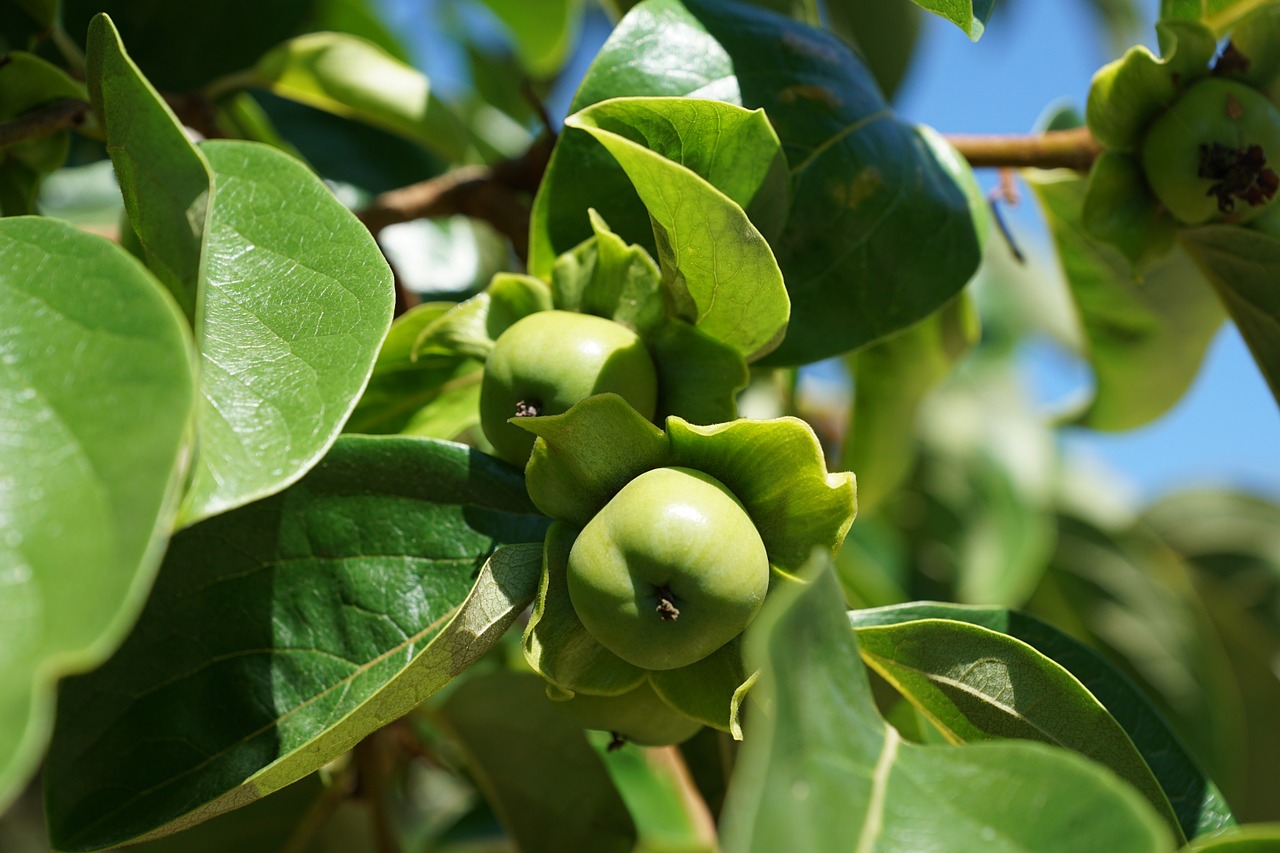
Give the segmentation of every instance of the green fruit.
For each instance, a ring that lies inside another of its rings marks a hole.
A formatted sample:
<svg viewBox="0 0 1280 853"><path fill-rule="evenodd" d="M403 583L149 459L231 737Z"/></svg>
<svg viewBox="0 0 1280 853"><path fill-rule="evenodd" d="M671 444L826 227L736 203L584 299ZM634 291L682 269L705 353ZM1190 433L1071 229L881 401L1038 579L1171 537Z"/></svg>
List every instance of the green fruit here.
<svg viewBox="0 0 1280 853"><path fill-rule="evenodd" d="M702 724L674 710L661 699L647 680L632 690L619 696L596 696L579 693L569 700L555 703L572 719L585 728L611 732L627 741L643 746L660 746L677 744L689 739L702 728Z"/></svg>
<svg viewBox="0 0 1280 853"><path fill-rule="evenodd" d="M1280 112L1265 96L1245 84L1220 78L1207 78L1192 85L1147 131L1141 153L1144 172L1155 195L1174 217L1186 225L1221 220L1246 221L1260 214L1271 202L1280 181L1275 170L1280 162Z"/></svg>
<svg viewBox="0 0 1280 853"><path fill-rule="evenodd" d="M758 531L740 502L723 484L706 474L686 468L662 468L645 472L631 481L587 524L572 546L566 571L570 597L581 623L601 644L631 664L650 670L673 669L701 660L739 634L756 615L767 592L770 575L768 556Z"/></svg>
<svg viewBox="0 0 1280 853"><path fill-rule="evenodd" d="M595 394L612 392L620 395L646 419L655 417L658 383L654 362L637 334L625 326L598 316L555 310L534 313L514 323L498 337L487 360L481 389L480 408L482 430L500 457L518 466L526 465L536 436L507 421L516 416L561 414L577 402Z"/></svg>

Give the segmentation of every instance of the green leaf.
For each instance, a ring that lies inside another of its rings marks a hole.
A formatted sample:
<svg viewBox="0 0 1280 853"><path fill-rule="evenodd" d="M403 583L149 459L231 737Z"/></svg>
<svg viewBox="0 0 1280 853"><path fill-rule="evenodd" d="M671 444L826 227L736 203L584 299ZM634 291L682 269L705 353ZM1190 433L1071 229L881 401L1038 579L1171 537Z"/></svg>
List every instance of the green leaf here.
<svg viewBox="0 0 1280 853"><path fill-rule="evenodd" d="M1157 200L1150 188L1137 157L1112 151L1103 151L1090 171L1081 211L1078 216L1082 229L1088 236L1118 248L1134 270L1135 275L1143 273L1168 253L1173 246L1177 222Z"/></svg>
<svg viewBox="0 0 1280 853"><path fill-rule="evenodd" d="M429 146L453 161L465 155L465 142L443 104L432 96L429 81L422 73L366 39L345 33L319 32L298 36L268 51L249 71L226 78L213 86L215 93L252 86L265 88L280 96L346 118L368 123Z"/></svg>
<svg viewBox="0 0 1280 853"><path fill-rule="evenodd" d="M1237 21L1256 10L1270 5L1274 0L1161 0L1159 17L1163 20L1186 20L1203 22L1207 26L1217 35L1221 35L1228 31Z"/></svg>
<svg viewBox="0 0 1280 853"><path fill-rule="evenodd" d="M6 425L0 452L0 589L0 679L0 810L19 792L36 766L51 731L55 682L63 675L90 670L106 658L126 634L146 598L175 515L187 459L189 426L194 397L191 346L180 312L142 265L113 244L52 219L23 217L0 220L0 422Z"/></svg>
<svg viewBox="0 0 1280 853"><path fill-rule="evenodd" d="M306 776L423 700L490 648L534 598L544 521L533 515L517 471L460 445L416 439L345 437L308 476L285 492L189 528L175 536L143 617L122 649L98 671L65 683L45 777L51 838L59 849L85 850L168 833L249 802Z"/></svg>
<svg viewBox="0 0 1280 853"><path fill-rule="evenodd" d="M848 613L854 627L893 625L924 619L948 619L969 623L1019 639L1065 669L1105 707L1128 735L1155 776L1176 813L1182 832L1189 838L1235 823L1223 795L1199 766L1166 717L1159 713L1151 702L1115 664L1094 649L1034 616L1002 608L919 602Z"/></svg>
<svg viewBox="0 0 1280 853"><path fill-rule="evenodd" d="M855 403L842 457L841 467L858 473L858 502L863 513L870 512L908 476L916 456L916 421L919 408L929 390L942 381L980 336L977 311L969 298L962 296L937 313L910 328L848 357L855 388Z"/></svg>
<svg viewBox="0 0 1280 853"><path fill-rule="evenodd" d="M412 353L416 357L431 355L464 356L483 361L487 358L495 340L516 321L535 312L552 309L551 293L545 283L530 276L512 273L498 273L483 292L459 304L452 310L422 328L414 344Z"/></svg>
<svg viewBox="0 0 1280 853"><path fill-rule="evenodd" d="M975 42L980 38L995 6L995 0L913 0L917 5L954 23Z"/></svg>
<svg viewBox="0 0 1280 853"><path fill-rule="evenodd" d="M1272 853L1280 843L1280 824L1253 824L1226 829L1218 833L1196 839L1183 849L1184 853L1205 853L1209 851L1216 853Z"/></svg>
<svg viewBox="0 0 1280 853"><path fill-rule="evenodd" d="M1280 239L1255 231L1227 225L1218 225L1185 230L1180 234L1182 244L1214 286L1254 357L1275 398L1280 402L1280 290L1275 285L1274 271L1280 260Z"/></svg>
<svg viewBox="0 0 1280 853"><path fill-rule="evenodd" d="M317 0L274 0L265 4L257 0L229 0L195 6L171 3L167 0L61 0L64 30L77 39L89 28L91 19L99 12L108 13L134 53L133 57L143 73L159 90L181 92L199 89L215 78L250 66L268 49L303 30L315 9Z"/></svg>
<svg viewBox="0 0 1280 853"><path fill-rule="evenodd" d="M928 717L955 744L1014 738L1039 741L1077 752L1103 765L1134 786L1162 816L1180 843L1185 841L1179 821L1159 783L1124 729L1089 691L1066 670L1029 645L1007 635L978 626L945 619L922 620L858 629L858 646L863 659Z"/></svg>
<svg viewBox="0 0 1280 853"><path fill-rule="evenodd" d="M150 267L175 297L190 321L196 316L202 272L202 252L213 178L206 160L188 140L179 120L126 52L111 17L96 15L89 29L87 60L88 87L95 111L105 130L107 145L121 189L128 215Z"/></svg>
<svg viewBox="0 0 1280 853"><path fill-rule="evenodd" d="M825 7L828 25L831 29L856 47L886 98L891 100L909 69L918 41L923 19L919 6L909 0L882 0L870 4L862 0L827 0Z"/></svg>
<svg viewBox="0 0 1280 853"><path fill-rule="evenodd" d="M561 415L517 419L512 421L539 437L526 468L529 493L533 501L545 515L568 522L580 530L619 491L632 479L647 470L669 464L671 451L666 435L615 394L599 394L581 401Z"/></svg>
<svg viewBox="0 0 1280 853"><path fill-rule="evenodd" d="M394 300L391 271L369 232L303 164L271 148L255 143L216 141L202 147L214 174L216 191L206 234L204 274L196 329L202 364L196 469L184 504L183 521L187 524L280 490L305 473L330 447L368 380L380 344L388 329Z"/></svg>
<svg viewBox="0 0 1280 853"><path fill-rule="evenodd" d="M570 106L570 114L606 99L624 96L692 96L741 103L732 60L677 0L648 0L632 9L613 31L590 66ZM584 211L594 207L622 238L654 250L649 216L626 175L611 154L584 133L569 130L559 136L534 202L530 231L529 272L546 278L557 258L591 236L591 225Z"/></svg>
<svg viewBox="0 0 1280 853"><path fill-rule="evenodd" d="M739 711L748 689L755 679L755 674L748 674L743 665L741 635L705 658L692 664L674 669L650 672L649 678L654 690L665 702L685 715L701 723L731 733L736 740L743 739Z"/></svg>
<svg viewBox="0 0 1280 853"><path fill-rule="evenodd" d="M352 34L375 44L388 54L404 63L411 63L409 54L400 37L393 33L378 15L376 0L319 0L313 27L319 31L333 31Z"/></svg>
<svg viewBox="0 0 1280 853"><path fill-rule="evenodd" d="M582 0L547 0L533 5L522 0L481 0L502 21L513 39L517 54L522 64L534 77L549 78L556 74L565 64L578 37L582 16Z"/></svg>
<svg viewBox="0 0 1280 853"><path fill-rule="evenodd" d="M772 365L805 363L866 345L928 316L956 295L976 270L981 254L967 195L924 132L891 114L866 68L836 36L759 10L696 0L688 6L739 69L752 69L738 76L743 106L764 108L786 151L792 180L792 209L780 239L772 242L793 304L787 340L764 361Z"/></svg>
<svg viewBox="0 0 1280 853"><path fill-rule="evenodd" d="M581 727L546 697L543 681L533 675L502 672L469 679L452 692L435 715L460 745L465 766L521 851L544 853L577 850L628 853L636 842L636 826L600 758L584 737Z"/></svg>
<svg viewBox="0 0 1280 853"><path fill-rule="evenodd" d="M793 417L764 421L742 420L711 426L696 426L673 416L666 422L671 445L671 464L692 468L717 478L743 504L761 536L772 565L791 573L797 570L817 547L834 554L842 543L856 515L856 491L854 475L848 472L828 473L822 447L809 424Z"/></svg>
<svg viewBox="0 0 1280 853"><path fill-rule="evenodd" d="M473 360L458 355L437 355L419 356L414 350L422 330L454 308L454 303L427 303L416 306L395 320L380 350L369 382L350 417L343 428L344 432L379 434L409 432L415 423L421 428L420 418L428 407L434 409L453 397L452 392L474 387L478 395L481 366ZM457 432L451 435L429 435L424 437L453 438Z"/></svg>
<svg viewBox="0 0 1280 853"><path fill-rule="evenodd" d="M749 384L749 369L741 354L728 345L679 320L670 320L657 328L645 341L652 353L659 380L658 417L678 415L692 423L710 424L727 422L737 417L737 394Z"/></svg>
<svg viewBox="0 0 1280 853"><path fill-rule="evenodd" d="M1216 51L1216 39L1205 26L1189 21L1166 21L1157 25L1163 49L1164 58L1157 58L1143 45L1131 47L1123 57L1103 67L1094 76L1088 97L1086 112L1088 126L1097 140L1107 149L1126 152L1137 151L1147 126L1175 100L1180 90L1209 73L1209 63Z"/></svg>
<svg viewBox="0 0 1280 853"><path fill-rule="evenodd" d="M785 175L776 140L762 112L749 113L731 105L712 101L674 98L647 98L604 101L566 118L566 126L586 131L609 150L625 171L652 218L664 286L677 316L752 360L775 348L785 330L790 308L785 286L768 243L748 218L736 196L765 192L771 205L785 198ZM666 152L683 152L682 163L667 158Z"/></svg>
<svg viewBox="0 0 1280 853"><path fill-rule="evenodd" d="M546 536L541 580L531 616L523 638L524 655L531 667L554 686L569 694L580 692L599 696L617 696L634 689L645 680L646 672L623 660L601 645L585 628L578 617L570 599L567 580L568 557L579 530L557 520L552 524Z"/></svg>
<svg viewBox="0 0 1280 853"><path fill-rule="evenodd" d="M957 747L929 747L907 743L879 717L828 559L816 557L801 571L803 583L790 584L772 594L746 635L746 665L764 670L752 692L753 710L720 823L725 851L822 850L913 851L925 849L1168 851L1170 834L1144 800L1126 784L1077 755L1038 744L1013 741Z"/></svg>
<svg viewBox="0 0 1280 853"><path fill-rule="evenodd" d="M587 211L595 235L556 259L550 273L554 303L557 308L600 316L623 324L643 335L649 333L663 322L666 312L660 270L647 251L640 245L628 244L611 231L601 216L594 210Z"/></svg>
<svg viewBox="0 0 1280 853"><path fill-rule="evenodd" d="M1145 424L1168 411L1187 391L1222 320L1221 306L1211 289L1182 252L1174 252L1151 268L1142 279L1136 279L1128 263L1117 250L1089 238L1081 224L1082 210L1088 210L1083 179L1054 173L1032 173L1025 176L1040 201L1056 243L1068 285L1084 332L1087 356L1095 373L1095 396L1075 421L1095 429L1124 430Z"/></svg>

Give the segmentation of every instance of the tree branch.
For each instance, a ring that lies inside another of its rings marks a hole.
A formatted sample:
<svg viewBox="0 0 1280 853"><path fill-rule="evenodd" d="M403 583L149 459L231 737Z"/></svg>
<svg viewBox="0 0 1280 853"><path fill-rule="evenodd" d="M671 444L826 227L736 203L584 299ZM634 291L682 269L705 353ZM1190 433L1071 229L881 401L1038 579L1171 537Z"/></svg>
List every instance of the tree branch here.
<svg viewBox="0 0 1280 853"><path fill-rule="evenodd" d="M1083 172L1089 170L1102 149L1086 126L1069 130L1051 131L1034 135L979 135L950 134L945 137L974 168L1065 168Z"/></svg>
<svg viewBox="0 0 1280 853"><path fill-rule="evenodd" d="M511 240L518 254L523 258L527 253L529 210L523 195L535 193L545 171L554 139L543 135L522 155L488 167L473 166L460 168L428 180L379 194L369 206L356 214L375 236L386 226L422 218L434 218L461 214L485 221Z"/></svg>
<svg viewBox="0 0 1280 853"><path fill-rule="evenodd" d="M85 120L90 109L90 103L77 99L61 99L30 111L12 120L0 124L0 149L34 139L46 137L62 131L79 127Z"/></svg>

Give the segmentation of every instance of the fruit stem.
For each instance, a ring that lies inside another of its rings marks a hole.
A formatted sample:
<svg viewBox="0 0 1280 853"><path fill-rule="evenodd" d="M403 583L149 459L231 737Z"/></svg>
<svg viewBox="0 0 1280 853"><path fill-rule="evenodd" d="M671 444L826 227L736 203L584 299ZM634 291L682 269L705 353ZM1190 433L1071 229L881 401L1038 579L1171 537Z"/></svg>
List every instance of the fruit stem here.
<svg viewBox="0 0 1280 853"><path fill-rule="evenodd" d="M539 416L542 408L542 403L538 400L531 400L529 401L521 400L516 403L514 411L514 417L520 418L527 417L535 417Z"/></svg>

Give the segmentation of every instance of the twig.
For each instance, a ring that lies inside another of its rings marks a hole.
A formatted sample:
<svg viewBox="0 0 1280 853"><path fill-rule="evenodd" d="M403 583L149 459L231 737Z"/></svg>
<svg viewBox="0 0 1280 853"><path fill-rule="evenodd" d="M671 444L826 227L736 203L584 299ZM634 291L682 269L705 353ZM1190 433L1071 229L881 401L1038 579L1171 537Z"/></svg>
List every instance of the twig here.
<svg viewBox="0 0 1280 853"><path fill-rule="evenodd" d="M75 128L83 124L90 110L90 103L77 99L62 99L30 111L14 119L0 124L0 149L30 140L50 136L59 132Z"/></svg>
<svg viewBox="0 0 1280 853"><path fill-rule="evenodd" d="M545 136L540 138L521 156L487 167L463 167L422 182L382 193L366 208L357 214L375 236L386 226L422 218L434 218L461 214L488 222L511 241L518 255L523 258L527 255L529 212L524 196L535 192L545 170L554 140Z"/></svg>
<svg viewBox="0 0 1280 853"><path fill-rule="evenodd" d="M946 135L947 139L974 168L1064 168L1087 172L1103 149L1085 126L1068 130L1052 131L1034 135L976 135L956 134Z"/></svg>

